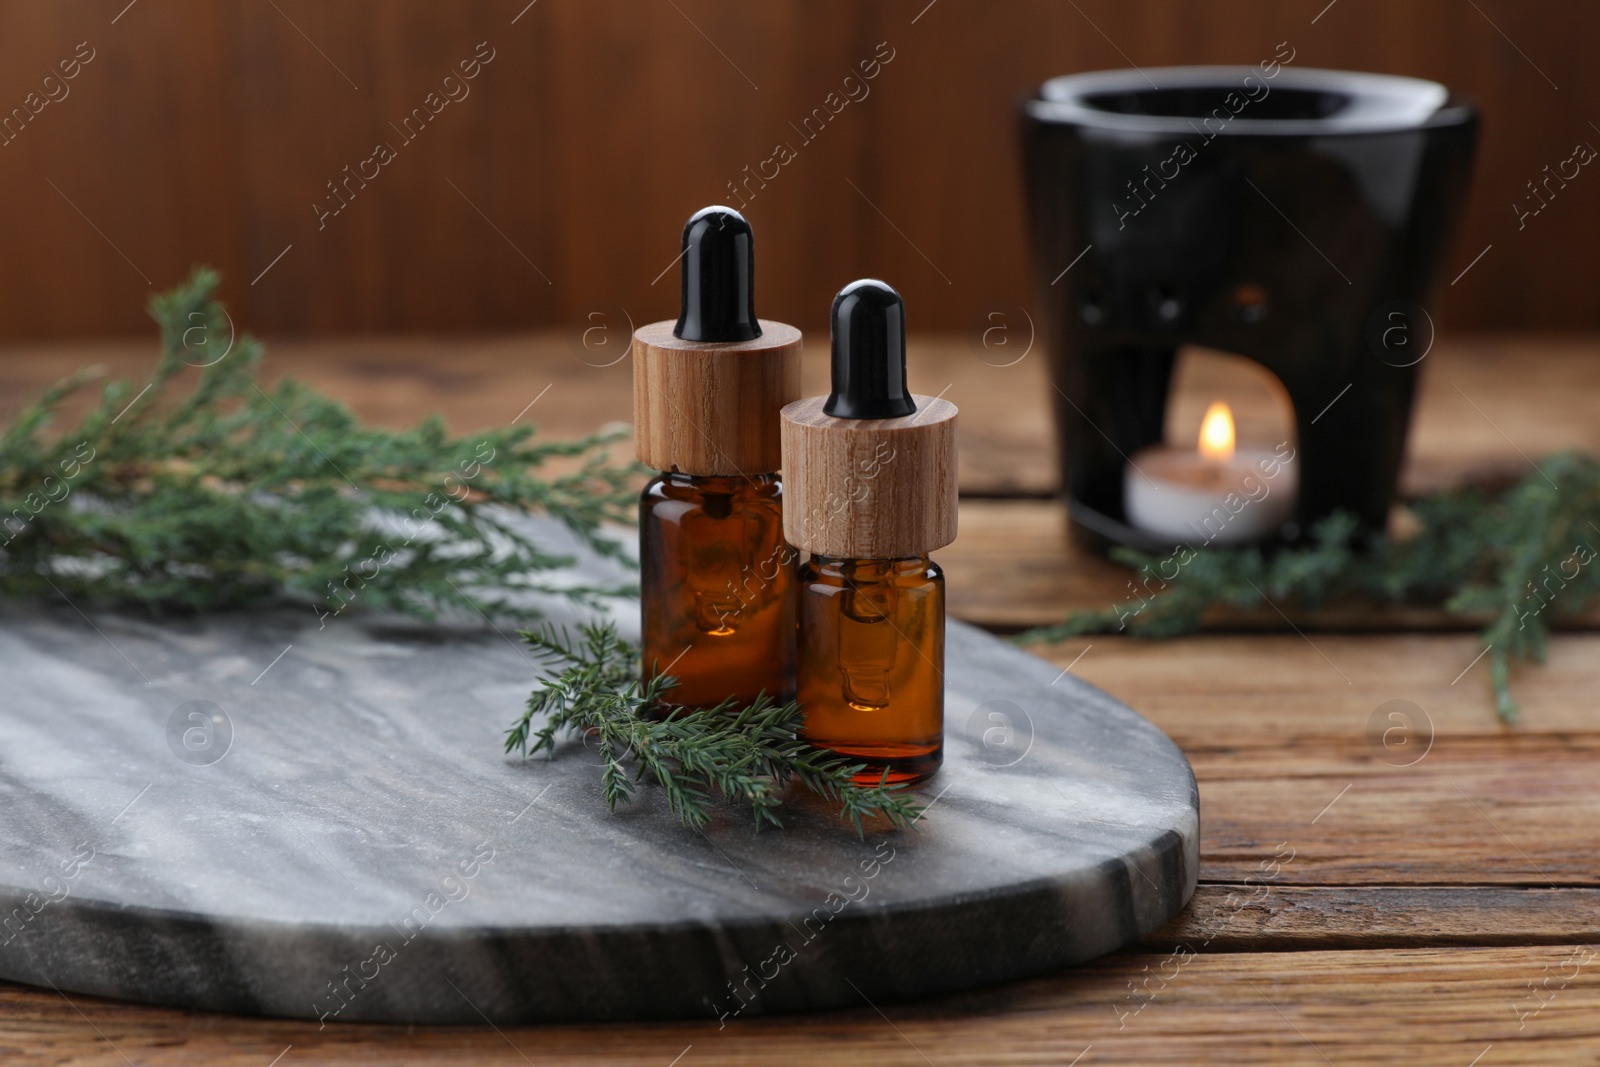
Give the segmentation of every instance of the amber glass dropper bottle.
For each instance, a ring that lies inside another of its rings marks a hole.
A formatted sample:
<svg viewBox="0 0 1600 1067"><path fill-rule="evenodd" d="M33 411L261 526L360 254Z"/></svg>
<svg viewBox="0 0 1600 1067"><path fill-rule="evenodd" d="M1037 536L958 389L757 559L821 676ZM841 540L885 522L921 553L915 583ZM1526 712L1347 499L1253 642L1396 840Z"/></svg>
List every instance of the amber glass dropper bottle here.
<svg viewBox="0 0 1600 1067"><path fill-rule="evenodd" d="M675 705L707 708L731 697L743 703L762 693L780 702L794 698L795 553L783 538L779 410L799 395L801 333L792 326L755 318L753 299L754 264L751 228L743 216L730 208L708 207L691 216L682 234L681 317L644 326L634 336L634 410L639 460L662 473L643 490L640 503L642 629L645 677L669 673L681 682L668 696Z"/></svg>
<svg viewBox="0 0 1600 1067"><path fill-rule="evenodd" d="M904 304L896 290L871 279L853 282L838 294L832 307L832 394L791 403L783 411L783 463L788 486L785 525L788 541L810 554L799 575L797 688L804 715L803 737L811 744L865 764L859 783L922 781L938 771L943 751L944 578L929 554L953 541L956 534L955 409L947 400L909 394L905 386Z"/></svg>

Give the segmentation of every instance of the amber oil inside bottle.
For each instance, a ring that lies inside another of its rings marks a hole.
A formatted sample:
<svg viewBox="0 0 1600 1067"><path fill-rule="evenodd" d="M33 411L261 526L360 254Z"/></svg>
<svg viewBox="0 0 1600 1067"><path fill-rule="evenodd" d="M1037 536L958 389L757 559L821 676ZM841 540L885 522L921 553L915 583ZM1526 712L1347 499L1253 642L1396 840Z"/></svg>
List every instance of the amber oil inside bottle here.
<svg viewBox="0 0 1600 1067"><path fill-rule="evenodd" d="M666 694L672 704L693 708L713 706L730 697L744 705L763 693L780 703L793 699L795 691L795 552L782 537L781 478L776 474L745 476L692 476L674 471L662 474L645 486L640 503L642 627L645 677L669 673L681 683Z"/></svg>
<svg viewBox="0 0 1600 1067"><path fill-rule="evenodd" d="M927 555L887 560L846 560L814 555L801 566L799 576L799 656L798 695L804 710L804 740L867 766L855 779L861 784L876 784L887 769L889 782L918 782L931 776L942 763L944 626L944 579L941 569Z"/></svg>

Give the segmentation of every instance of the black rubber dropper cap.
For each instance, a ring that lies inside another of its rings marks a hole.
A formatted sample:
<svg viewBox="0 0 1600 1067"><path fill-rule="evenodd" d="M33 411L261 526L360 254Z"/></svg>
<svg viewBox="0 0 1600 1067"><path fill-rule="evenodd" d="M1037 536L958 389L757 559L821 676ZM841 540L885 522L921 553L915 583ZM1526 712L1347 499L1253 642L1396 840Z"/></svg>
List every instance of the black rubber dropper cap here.
<svg viewBox="0 0 1600 1067"><path fill-rule="evenodd" d="M904 302L896 290L880 280L864 279L850 283L839 292L832 304L832 391L823 409L825 414L845 419L873 419L901 417L915 413L917 408L905 386L905 327Z"/></svg>
<svg viewBox="0 0 1600 1067"><path fill-rule="evenodd" d="M762 335L753 307L753 244L751 226L739 212L727 207L710 206L695 213L687 222L682 235L681 312L673 334L680 339L698 342L731 343L749 341Z"/></svg>

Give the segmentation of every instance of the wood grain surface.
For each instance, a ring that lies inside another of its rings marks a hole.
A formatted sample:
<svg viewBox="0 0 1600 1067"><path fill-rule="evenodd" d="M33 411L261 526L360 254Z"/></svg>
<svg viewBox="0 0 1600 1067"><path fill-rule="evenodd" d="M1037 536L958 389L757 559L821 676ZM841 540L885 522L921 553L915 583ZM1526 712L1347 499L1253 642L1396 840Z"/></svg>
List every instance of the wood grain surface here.
<svg viewBox="0 0 1600 1067"><path fill-rule="evenodd" d="M1097 636L1039 648L1040 654L1140 709L1185 750L1199 779L1202 802L1202 885L1188 910L1140 946L1082 969L934 1002L717 1024L431 1029L312 1025L144 1008L12 986L0 988L0 1061L10 1065L224 1065L228 1067L315 1064L788 1064L1340 1064L1405 1062L1416 1065L1593 1064L1600 1045L1600 791L1599 637L1582 625L1554 637L1546 665L1517 668L1512 679L1523 713L1513 728L1497 722L1475 637L1443 628L1437 614L1350 609L1317 627L1258 632L1263 620L1224 620L1219 631L1166 644ZM1046 386L1032 357L1005 369L984 364L962 339L922 337L911 343L912 387L949 396L961 407L962 536L937 556L949 575L952 612L999 629L1015 629L1117 596L1122 573L1070 546L1052 490ZM364 417L395 425L439 409L458 431L507 421L549 387L526 416L565 436L629 414L628 363L601 368L584 363L559 333L491 338L362 339L273 345L268 370L307 378L343 397ZM1599 338L1485 338L1442 341L1430 357L1405 483L1413 492L1474 476L1518 476L1554 448L1600 448L1591 399L1600 385ZM0 420L32 389L70 366L96 358L129 375L150 366L149 346L101 345L11 347L0 352ZM1198 403L1226 381L1223 367L1195 365L1179 404ZM810 361L804 388L820 389L825 360Z"/></svg>
<svg viewBox="0 0 1600 1067"><path fill-rule="evenodd" d="M1205 949L1122 954L1074 971L965 996L911 1005L867 1005L853 1011L741 1022L722 1030L709 1024L577 1026L511 1030L350 1026L214 1017L9 988L0 989L0 1048L17 1067L177 1067L289 1067L293 1065L610 1064L658 1067L749 1064L926 1067L1123 1064L1241 1063L1325 1067L1330 1064L1406 1063L1420 1067L1519 1065L1591 1064L1600 1033L1600 992L1593 949L1578 943L1512 947L1238 952ZM1547 982L1540 1000L1529 992Z"/></svg>
<svg viewBox="0 0 1600 1067"><path fill-rule="evenodd" d="M885 0L872 4L841 0L451 0L233 0L2 0L0 17L0 114L10 114L83 41L97 56L0 151L0 333L15 338L137 332L146 294L173 284L197 261L218 265L240 318L275 331L501 329L582 322L598 305L624 306L640 324L675 313L676 287L655 279L673 263L684 217L718 199L744 210L757 230L757 310L807 328L825 323L831 295L850 277L882 276L904 292L914 329L986 330L996 309L1032 305L1013 109L1044 78L1078 71L1198 63L1252 64L1292 49L1293 64L1431 77L1474 99L1484 112L1482 143L1463 232L1443 271L1443 320L1459 328L1600 328L1587 257L1600 235L1600 181L1548 179L1581 141L1599 145L1600 81L1589 75L1600 10L1589 0L1138 0ZM1518 221L1535 203L1527 183L1549 180L1548 207ZM387 164L369 164L379 143L395 153ZM480 62L475 78L461 79L461 63Z"/></svg>

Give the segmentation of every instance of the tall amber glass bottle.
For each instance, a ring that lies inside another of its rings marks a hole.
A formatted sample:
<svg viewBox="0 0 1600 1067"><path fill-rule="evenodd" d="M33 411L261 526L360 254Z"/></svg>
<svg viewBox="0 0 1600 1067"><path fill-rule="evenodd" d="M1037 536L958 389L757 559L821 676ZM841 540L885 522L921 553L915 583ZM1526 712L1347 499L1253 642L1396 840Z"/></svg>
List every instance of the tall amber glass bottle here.
<svg viewBox="0 0 1600 1067"><path fill-rule="evenodd" d="M634 406L639 459L662 473L645 487L640 504L642 625L645 677L667 673L680 680L669 699L686 707L708 707L731 697L746 703L762 693L782 702L794 695L795 552L784 542L778 411L799 395L800 332L789 325L755 318L753 306L753 247L749 223L733 209L710 207L692 215L683 233L681 315L677 322L663 321L638 329L634 339Z"/></svg>
<svg viewBox="0 0 1600 1067"><path fill-rule="evenodd" d="M797 690L804 714L803 737L811 744L866 765L857 781L918 782L932 775L941 765L943 744L944 580L929 554L953 541L956 533L955 406L941 399L911 395L905 388L904 309L899 293L880 281L853 282L836 296L832 314L832 394L794 402L783 410L783 459L789 492L784 522L789 542L811 554L799 576Z"/></svg>

